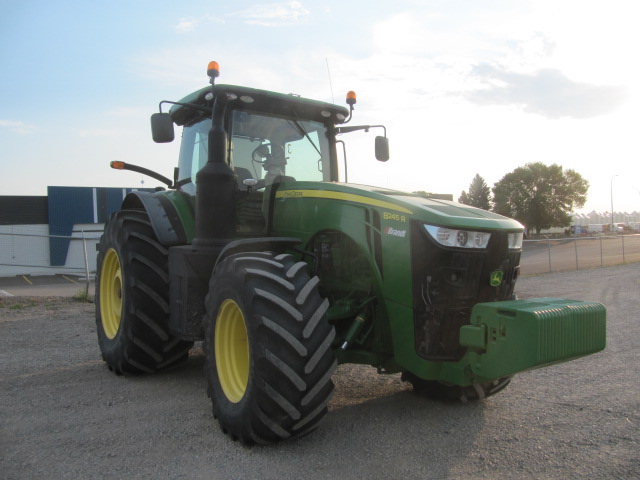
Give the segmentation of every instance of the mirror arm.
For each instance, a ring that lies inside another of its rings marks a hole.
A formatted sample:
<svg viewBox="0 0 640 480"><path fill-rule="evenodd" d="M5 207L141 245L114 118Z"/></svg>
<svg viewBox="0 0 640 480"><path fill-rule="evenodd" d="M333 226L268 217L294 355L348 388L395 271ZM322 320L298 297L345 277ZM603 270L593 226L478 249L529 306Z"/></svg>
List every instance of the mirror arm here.
<svg viewBox="0 0 640 480"><path fill-rule="evenodd" d="M384 131L384 136L386 139L386 127L383 125L359 125L361 126L338 127L336 128L337 134L349 133L354 131L365 130L366 133L372 128L382 128Z"/></svg>
<svg viewBox="0 0 640 480"><path fill-rule="evenodd" d="M159 110L162 114L162 104L166 104L177 105L181 106L202 112L211 115L212 111L212 108L200 105L188 103L175 102L164 100L159 103Z"/></svg>

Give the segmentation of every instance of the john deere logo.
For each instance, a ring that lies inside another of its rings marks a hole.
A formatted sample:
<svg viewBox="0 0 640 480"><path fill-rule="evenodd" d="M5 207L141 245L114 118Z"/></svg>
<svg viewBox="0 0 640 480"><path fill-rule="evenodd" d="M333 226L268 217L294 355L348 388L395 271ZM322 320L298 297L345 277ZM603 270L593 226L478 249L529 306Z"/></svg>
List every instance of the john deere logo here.
<svg viewBox="0 0 640 480"><path fill-rule="evenodd" d="M502 282L503 278L503 272L501 271L495 271L491 273L490 281L490 285L494 287L495 287L499 286Z"/></svg>

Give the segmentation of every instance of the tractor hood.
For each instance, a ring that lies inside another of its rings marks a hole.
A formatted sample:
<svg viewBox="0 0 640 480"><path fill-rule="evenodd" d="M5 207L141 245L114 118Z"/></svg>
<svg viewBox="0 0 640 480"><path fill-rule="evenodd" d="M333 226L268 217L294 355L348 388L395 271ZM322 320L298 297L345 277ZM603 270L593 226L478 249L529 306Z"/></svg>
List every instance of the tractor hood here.
<svg viewBox="0 0 640 480"><path fill-rule="evenodd" d="M507 230L517 232L523 231L524 227L517 221L501 215L474 207L451 201L430 198L395 190L356 184L301 182L283 184L277 194L277 198L281 199L292 198L322 198L338 200L382 208L391 217L395 215L401 216L407 219L422 221L429 224L454 228L471 228L485 230Z"/></svg>

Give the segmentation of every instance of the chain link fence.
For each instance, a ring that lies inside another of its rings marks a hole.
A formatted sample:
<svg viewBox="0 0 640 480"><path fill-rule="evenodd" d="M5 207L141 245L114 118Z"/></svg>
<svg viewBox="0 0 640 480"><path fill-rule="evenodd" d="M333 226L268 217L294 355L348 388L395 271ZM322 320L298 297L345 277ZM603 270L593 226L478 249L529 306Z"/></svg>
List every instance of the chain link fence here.
<svg viewBox="0 0 640 480"><path fill-rule="evenodd" d="M70 236L60 235L48 235L48 226L0 226L0 296L26 295L35 296L77 296L86 300L93 296L93 284L96 268L96 247L102 232L99 225L87 225L87 229L75 227Z"/></svg>
<svg viewBox="0 0 640 480"><path fill-rule="evenodd" d="M76 296L88 300L94 296L94 279L96 268L96 247L102 232L101 225L90 224L85 226L76 226L70 236L50 235L46 233L47 226L27 230L13 226L0 226L0 296L24 295L29 296ZM528 275L596 268L640 261L640 234L620 234L587 237L527 239L524 243L521 264L521 275Z"/></svg>
<svg viewBox="0 0 640 480"><path fill-rule="evenodd" d="M600 235L585 237L561 238L546 238L525 240L521 260L521 274L527 275L604 267L628 263L640 262L640 234L618 234L616 235Z"/></svg>

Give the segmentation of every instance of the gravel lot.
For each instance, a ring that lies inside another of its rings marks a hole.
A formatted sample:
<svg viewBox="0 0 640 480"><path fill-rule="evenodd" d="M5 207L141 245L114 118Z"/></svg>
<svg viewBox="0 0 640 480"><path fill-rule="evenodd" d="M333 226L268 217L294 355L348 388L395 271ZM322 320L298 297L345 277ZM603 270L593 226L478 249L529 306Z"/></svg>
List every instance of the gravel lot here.
<svg viewBox="0 0 640 480"><path fill-rule="evenodd" d="M517 290L520 297L553 296L602 302L608 307L608 346L604 352L561 365L517 375L505 392L482 402L464 405L439 403L416 397L397 375L381 376L372 368L342 365L335 376L336 393L330 405L331 412L319 429L305 438L275 446L246 448L227 439L213 421L205 391L202 354L196 347L186 365L168 374L142 377L116 377L102 363L95 334L93 305L62 298L0 298L0 479L118 478L297 479L497 479L640 478L640 320L640 264L521 278Z"/></svg>

